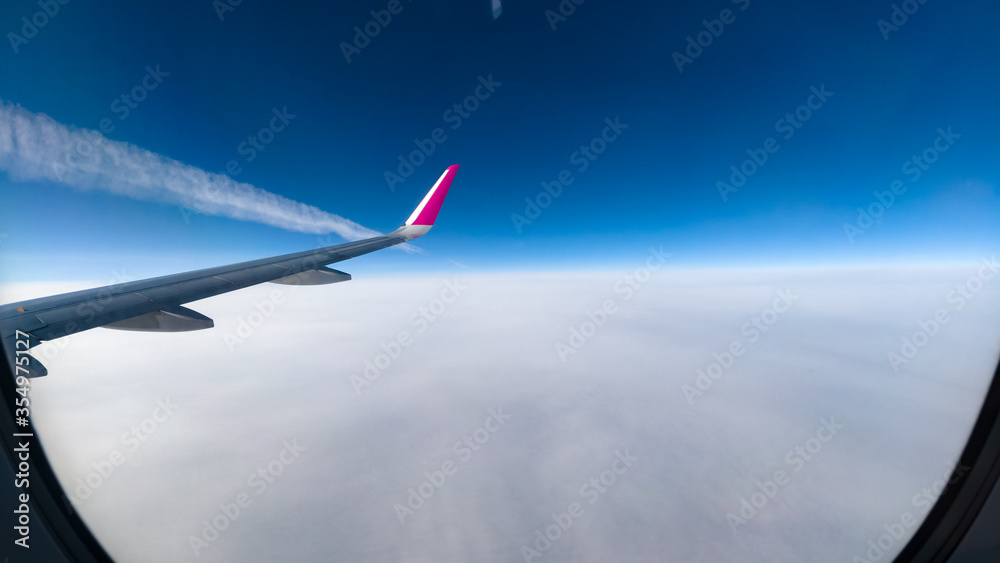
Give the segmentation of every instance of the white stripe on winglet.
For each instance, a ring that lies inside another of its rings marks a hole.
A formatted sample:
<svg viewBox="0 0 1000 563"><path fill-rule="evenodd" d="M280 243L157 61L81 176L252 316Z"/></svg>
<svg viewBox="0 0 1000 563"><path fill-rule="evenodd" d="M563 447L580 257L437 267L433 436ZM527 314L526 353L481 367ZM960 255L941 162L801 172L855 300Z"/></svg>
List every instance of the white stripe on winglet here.
<svg viewBox="0 0 1000 563"><path fill-rule="evenodd" d="M419 216L421 212L434 194L445 177L448 173L450 171L446 169L444 173L440 177L429 192L425 196L421 203L414 211L405 223L405 225L411 225Z"/></svg>

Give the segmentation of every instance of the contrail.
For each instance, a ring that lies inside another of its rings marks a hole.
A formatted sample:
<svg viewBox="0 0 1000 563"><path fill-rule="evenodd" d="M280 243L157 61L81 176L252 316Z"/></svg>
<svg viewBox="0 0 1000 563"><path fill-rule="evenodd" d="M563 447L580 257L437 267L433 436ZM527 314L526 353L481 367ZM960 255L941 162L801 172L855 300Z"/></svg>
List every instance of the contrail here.
<svg viewBox="0 0 1000 563"><path fill-rule="evenodd" d="M335 233L350 241L381 234L340 216L231 179L223 174L208 172L121 141L110 140L97 131L63 125L44 114L37 114L0 99L0 168L17 181L49 180L82 190L100 189L133 198L184 206L202 213L261 223L293 231L318 234Z"/></svg>

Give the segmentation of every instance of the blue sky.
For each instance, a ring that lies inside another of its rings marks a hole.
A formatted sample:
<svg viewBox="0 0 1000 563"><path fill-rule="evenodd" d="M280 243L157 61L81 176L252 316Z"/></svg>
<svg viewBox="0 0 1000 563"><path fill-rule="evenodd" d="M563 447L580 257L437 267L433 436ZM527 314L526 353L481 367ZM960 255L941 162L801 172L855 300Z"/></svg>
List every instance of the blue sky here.
<svg viewBox="0 0 1000 563"><path fill-rule="evenodd" d="M434 232L418 241L424 255L383 252L343 265L350 272L454 270L453 260L482 270L597 269L629 267L660 244L683 266L860 264L958 261L995 253L1000 227L997 190L997 54L1000 40L992 28L1000 7L984 1L957 6L930 0L885 37L877 22L892 19L893 4L876 2L856 6L717 1L689 6L585 2L553 27L546 10L559 11L559 2L506 2L500 19L492 20L488 2L400 2L398 13L348 62L341 48L389 2L318 3L292 7L243 2L220 18L208 0L181 6L70 2L24 43L11 38L41 9L36 2L16 0L0 7L0 99L69 126L96 130L104 118L115 126L107 136L210 172L223 172L231 160L241 167L235 179L385 232L403 221L446 165L462 165ZM103 278L116 268L138 278L316 247L318 236L225 217L183 213L179 206L124 197L98 189L83 191L46 180L23 180L0 170L1 281ZM906 189L879 220L851 243L843 228L898 179ZM390 188L384 175L438 127L448 136L405 181ZM539 217L519 229L512 218L566 169L574 179ZM721 197L717 186L772 137L779 146L737 192ZM250 163L239 144L268 124L276 107L295 116ZM583 171L573 153L596 137L616 117L628 127ZM947 128L960 136L916 179L904 172L904 163L930 147ZM832 93L788 139L775 123L809 101L812 87ZM157 64L166 75L128 115L113 101L136 87ZM674 57L718 18L729 22L679 71ZM493 80L493 91L458 123L446 110L476 92L480 77Z"/></svg>

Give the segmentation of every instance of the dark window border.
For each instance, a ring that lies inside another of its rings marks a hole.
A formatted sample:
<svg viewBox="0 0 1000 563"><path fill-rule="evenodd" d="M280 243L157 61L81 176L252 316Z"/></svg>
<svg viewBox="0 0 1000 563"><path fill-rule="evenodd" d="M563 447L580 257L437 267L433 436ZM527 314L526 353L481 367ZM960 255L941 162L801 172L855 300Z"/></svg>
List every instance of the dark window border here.
<svg viewBox="0 0 1000 563"><path fill-rule="evenodd" d="M947 561L976 520L1000 476L1000 362L998 364L978 418L947 487L914 535L896 559L896 563L934 563Z"/></svg>
<svg viewBox="0 0 1000 563"><path fill-rule="evenodd" d="M44 452L37 432L31 421L23 428L15 425L12 409L16 395L15 380L4 349L0 361L2 368L0 375L0 429L4 452L3 457L15 474L17 465L13 457L16 439L13 433L32 433L31 441L29 505L32 511L32 526L44 525L56 545L68 560L86 563L111 563L111 559L73 508L63 491ZM0 510L13 510L14 507L4 506ZM13 489L13 482L8 485Z"/></svg>

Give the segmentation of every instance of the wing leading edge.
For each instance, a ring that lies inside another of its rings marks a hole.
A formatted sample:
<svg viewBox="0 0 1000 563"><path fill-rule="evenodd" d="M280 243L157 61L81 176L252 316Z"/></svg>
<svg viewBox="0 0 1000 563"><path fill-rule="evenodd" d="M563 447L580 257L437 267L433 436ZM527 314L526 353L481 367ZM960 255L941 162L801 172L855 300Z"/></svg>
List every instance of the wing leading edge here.
<svg viewBox="0 0 1000 563"><path fill-rule="evenodd" d="M211 328L215 322L201 314L180 305L266 282L308 285L326 284L349 280L352 276L325 266L412 240L427 233L433 225L458 168L454 165L447 168L404 224L393 232L367 239L273 257L119 284L29 300L0 306L0 329L8 356L15 366L15 350L21 351L17 358L23 360L24 350L40 343L97 327L131 330L170 332ZM30 365L16 366L17 374L33 377L44 376L47 370L31 357ZM17 340L28 341L18 346Z"/></svg>

